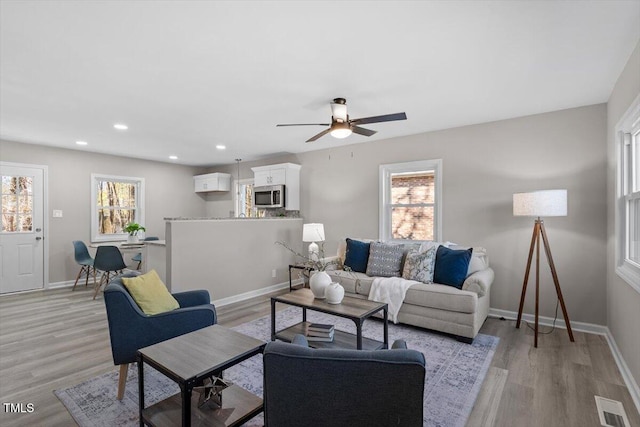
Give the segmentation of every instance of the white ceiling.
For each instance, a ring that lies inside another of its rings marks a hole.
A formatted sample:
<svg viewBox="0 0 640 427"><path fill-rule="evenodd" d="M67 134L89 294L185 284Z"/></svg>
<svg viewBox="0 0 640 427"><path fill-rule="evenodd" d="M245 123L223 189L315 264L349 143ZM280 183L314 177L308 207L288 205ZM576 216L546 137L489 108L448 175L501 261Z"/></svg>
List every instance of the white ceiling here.
<svg viewBox="0 0 640 427"><path fill-rule="evenodd" d="M214 1L0 1L0 137L9 140L93 151L169 162L168 155L177 155L181 164L204 166L233 163L234 159L253 160L277 154L302 152L605 102L640 36L640 1L427 1L423 2L337 1L230 2ZM343 141L326 136L308 145L303 141L324 129L320 127L275 128L277 123L327 123L330 119L329 101L336 97L346 97L351 118L406 111L409 120L364 126L379 131L372 137L353 135ZM128 124L126 133L111 128L116 121ZM84 140L90 144L82 149L74 141ZM216 143L228 146L224 152L214 149Z"/></svg>

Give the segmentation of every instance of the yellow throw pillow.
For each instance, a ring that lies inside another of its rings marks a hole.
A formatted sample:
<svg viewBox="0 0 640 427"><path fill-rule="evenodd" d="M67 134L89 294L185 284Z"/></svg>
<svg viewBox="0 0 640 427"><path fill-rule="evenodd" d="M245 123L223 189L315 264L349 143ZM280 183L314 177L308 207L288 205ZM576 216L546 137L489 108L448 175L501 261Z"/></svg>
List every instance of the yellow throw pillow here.
<svg viewBox="0 0 640 427"><path fill-rule="evenodd" d="M136 277L122 278L123 283L135 301L145 314L152 315L174 310L180 307L176 299L170 294L165 285L161 280L155 270L152 270L147 273Z"/></svg>

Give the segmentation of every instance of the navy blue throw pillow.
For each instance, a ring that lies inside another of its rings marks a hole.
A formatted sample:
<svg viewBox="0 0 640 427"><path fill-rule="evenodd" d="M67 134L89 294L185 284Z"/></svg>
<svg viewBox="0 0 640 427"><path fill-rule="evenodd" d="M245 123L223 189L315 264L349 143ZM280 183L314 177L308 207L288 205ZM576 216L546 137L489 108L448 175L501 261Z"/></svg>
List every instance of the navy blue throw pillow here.
<svg viewBox="0 0 640 427"><path fill-rule="evenodd" d="M346 241L347 245L344 265L352 269L352 271L357 272L366 273L370 249L370 243L360 241L347 238Z"/></svg>
<svg viewBox="0 0 640 427"><path fill-rule="evenodd" d="M469 264L472 254L472 248L465 250L453 250L443 246L439 246L436 255L434 277L434 283L448 285L461 289L467 274Z"/></svg>

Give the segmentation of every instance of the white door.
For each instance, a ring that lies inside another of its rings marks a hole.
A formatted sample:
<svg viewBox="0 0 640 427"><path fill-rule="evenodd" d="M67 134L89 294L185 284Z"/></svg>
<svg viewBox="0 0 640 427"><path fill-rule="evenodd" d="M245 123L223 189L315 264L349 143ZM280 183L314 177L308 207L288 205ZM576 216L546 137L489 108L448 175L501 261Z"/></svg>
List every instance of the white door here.
<svg viewBox="0 0 640 427"><path fill-rule="evenodd" d="M44 204L44 168L0 163L1 189L1 204L2 226L0 233L0 294L5 293L35 289L44 288L44 244L43 240Z"/></svg>

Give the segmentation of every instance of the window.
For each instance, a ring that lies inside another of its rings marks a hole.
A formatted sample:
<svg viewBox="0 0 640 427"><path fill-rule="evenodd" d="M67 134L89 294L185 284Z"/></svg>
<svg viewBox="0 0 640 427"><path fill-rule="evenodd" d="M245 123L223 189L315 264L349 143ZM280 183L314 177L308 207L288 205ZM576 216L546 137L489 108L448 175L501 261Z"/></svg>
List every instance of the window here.
<svg viewBox="0 0 640 427"><path fill-rule="evenodd" d="M33 210L33 178L26 176L8 176L2 175L2 193L1 197L2 213L2 232L13 233L28 232L32 232Z"/></svg>
<svg viewBox="0 0 640 427"><path fill-rule="evenodd" d="M92 174L91 178L92 222L92 241L110 241L125 240L127 235L122 229L129 223L136 222L144 226L144 178L111 176Z"/></svg>
<svg viewBox="0 0 640 427"><path fill-rule="evenodd" d="M253 179L243 179L236 183L235 202L235 213L236 217L251 217L255 214L255 210L253 208Z"/></svg>
<svg viewBox="0 0 640 427"><path fill-rule="evenodd" d="M616 237L617 241L616 262L616 272L640 293L640 95L620 122L616 129L616 133L618 148L618 171L616 215Z"/></svg>
<svg viewBox="0 0 640 427"><path fill-rule="evenodd" d="M383 241L402 240L441 240L441 177L442 161L438 159L384 165L380 165L380 237Z"/></svg>

